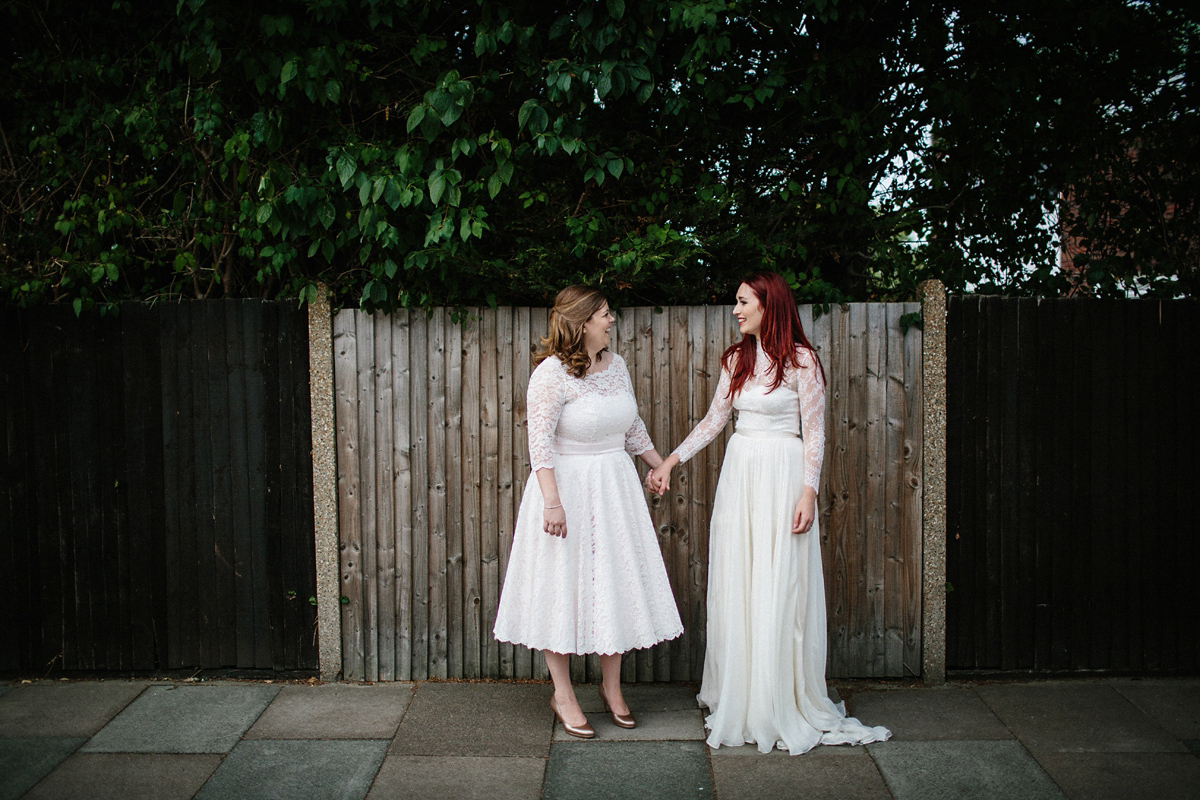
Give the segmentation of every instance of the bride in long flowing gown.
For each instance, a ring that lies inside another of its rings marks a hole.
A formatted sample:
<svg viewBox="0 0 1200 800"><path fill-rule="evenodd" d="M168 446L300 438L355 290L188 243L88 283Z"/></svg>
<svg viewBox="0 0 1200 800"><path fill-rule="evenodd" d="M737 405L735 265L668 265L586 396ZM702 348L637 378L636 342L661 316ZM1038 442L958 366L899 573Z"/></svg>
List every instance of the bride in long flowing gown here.
<svg viewBox="0 0 1200 800"><path fill-rule="evenodd" d="M780 275L762 272L740 285L734 310L743 338L723 353L720 382L707 415L669 457L647 476L647 486L660 493L669 488L671 470L709 444L724 428L735 409L739 412L735 432L730 436L716 491L710 525L707 641L700 704L708 708L709 746L755 744L765 753L776 747L798 755L820 744L863 744L890 738L887 728L865 726L828 698L826 683L826 612L816 500L824 449L824 369L804 334L791 291Z"/></svg>

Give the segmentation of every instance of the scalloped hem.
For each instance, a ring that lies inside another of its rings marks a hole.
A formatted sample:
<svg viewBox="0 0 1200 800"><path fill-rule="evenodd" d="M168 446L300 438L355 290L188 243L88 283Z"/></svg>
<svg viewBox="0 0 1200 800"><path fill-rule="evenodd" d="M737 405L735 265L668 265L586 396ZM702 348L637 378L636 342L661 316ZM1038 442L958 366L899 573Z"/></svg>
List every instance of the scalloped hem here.
<svg viewBox="0 0 1200 800"><path fill-rule="evenodd" d="M525 641L496 636L497 641L523 646L533 650L547 651L567 655L600 655L604 656L627 653L633 650L647 649L663 642L678 638L684 632L682 626L678 630L648 643L634 643L623 649L601 650L590 649L586 650L574 649L561 649L555 646L535 643L531 641Z"/></svg>

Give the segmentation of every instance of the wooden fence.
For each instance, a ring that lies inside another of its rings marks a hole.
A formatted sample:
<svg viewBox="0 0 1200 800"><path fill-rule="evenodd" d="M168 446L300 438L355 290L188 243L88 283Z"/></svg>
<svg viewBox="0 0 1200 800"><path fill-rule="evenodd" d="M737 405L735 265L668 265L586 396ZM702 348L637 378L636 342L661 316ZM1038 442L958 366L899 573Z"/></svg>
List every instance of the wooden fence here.
<svg viewBox="0 0 1200 800"><path fill-rule="evenodd" d="M981 671L1191 670L1200 667L1196 628L1200 605L1194 582L1200 563L1200 538L1196 537L1194 463L1200 448L1200 422L1193 406L1200 387L1200 304L1193 302L1007 299L995 297L950 297L948 320L948 532L947 664L950 669Z"/></svg>
<svg viewBox="0 0 1200 800"><path fill-rule="evenodd" d="M507 563L517 505L529 474L524 405L534 343L546 329L547 309L468 309L466 325L453 322L446 310L378 315L343 309L334 318L334 366L341 549L343 664L345 678L372 680L475 677L546 678L542 655L496 641L490 634ZM829 614L829 673L838 676L902 676L919 674L921 659L921 332L915 327L902 334L900 317L919 311L919 304L855 304L834 307L813 322L811 307L801 313L829 373L826 458L820 504ZM625 309L618 322L613 347L628 362L643 419L664 456L706 412L719 376L719 355L736 336L728 307L676 307L657 313L651 308ZM676 640L625 658L625 678L638 681L698 679L703 665L708 516L728 432L677 472L671 493L648 500L686 633ZM598 679L595 659L572 659L576 680Z"/></svg>
<svg viewBox="0 0 1200 800"><path fill-rule="evenodd" d="M205 667L315 669L313 517L311 480L307 317L293 305L240 301L204 301L154 306L123 303L116 317L75 316L69 308L0 309L0 478L0 614L9 624L0 642L0 668L11 670L146 670Z"/></svg>

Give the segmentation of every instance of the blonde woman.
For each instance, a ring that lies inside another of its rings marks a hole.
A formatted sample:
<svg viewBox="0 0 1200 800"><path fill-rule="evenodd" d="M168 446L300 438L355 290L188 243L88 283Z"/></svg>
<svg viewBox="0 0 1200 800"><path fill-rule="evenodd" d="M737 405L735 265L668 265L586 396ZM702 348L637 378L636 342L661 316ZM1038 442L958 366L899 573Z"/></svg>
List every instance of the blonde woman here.
<svg viewBox="0 0 1200 800"><path fill-rule="evenodd" d="M617 726L632 728L636 723L622 696L620 677L622 653L678 637L682 628L640 482L630 455L639 456L651 469L663 463L639 417L628 371L622 357L607 350L614 318L603 295L589 287L570 286L558 294L527 391L527 430L533 480L528 481L519 510L512 549L494 629L496 639L542 650L555 686L550 706L568 734L584 739L595 736L576 698L569 676L569 654L599 654L602 672L599 694Z"/></svg>

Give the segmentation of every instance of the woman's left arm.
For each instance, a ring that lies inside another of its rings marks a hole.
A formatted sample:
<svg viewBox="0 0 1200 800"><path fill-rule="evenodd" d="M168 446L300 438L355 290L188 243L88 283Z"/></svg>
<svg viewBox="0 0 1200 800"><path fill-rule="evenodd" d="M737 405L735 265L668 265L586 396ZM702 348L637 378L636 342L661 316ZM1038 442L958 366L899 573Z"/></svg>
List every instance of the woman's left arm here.
<svg viewBox="0 0 1200 800"><path fill-rule="evenodd" d="M816 502L823 461L825 441L825 387L819 364L811 351L804 349L800 354L800 367L796 370L797 376L800 414L805 447L805 476L802 496L794 512L793 533L806 533L811 529L816 517Z"/></svg>

